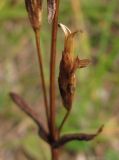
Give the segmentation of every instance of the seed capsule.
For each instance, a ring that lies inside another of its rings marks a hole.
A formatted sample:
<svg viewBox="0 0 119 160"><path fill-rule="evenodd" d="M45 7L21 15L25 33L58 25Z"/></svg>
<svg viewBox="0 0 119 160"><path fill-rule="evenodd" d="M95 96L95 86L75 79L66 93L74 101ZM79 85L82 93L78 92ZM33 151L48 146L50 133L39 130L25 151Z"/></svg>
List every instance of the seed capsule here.
<svg viewBox="0 0 119 160"><path fill-rule="evenodd" d="M56 9L56 4L55 0L47 0L47 4L48 16L48 22L51 23L54 17Z"/></svg>
<svg viewBox="0 0 119 160"><path fill-rule="evenodd" d="M42 0L25 0L25 3L29 18L31 24L33 29L35 30L40 28L42 19Z"/></svg>
<svg viewBox="0 0 119 160"><path fill-rule="evenodd" d="M77 32L78 31L72 32L65 26L66 25L60 24L59 25L62 29L65 35L64 50L62 53L62 56L60 64L60 71L58 80L60 93L62 98L63 104L66 109L69 110L71 109L73 100L76 87L76 78L75 73L77 68L81 68L86 67L89 63L90 61L88 59L80 60L79 57L75 58L74 58L73 54L74 48L74 37Z"/></svg>

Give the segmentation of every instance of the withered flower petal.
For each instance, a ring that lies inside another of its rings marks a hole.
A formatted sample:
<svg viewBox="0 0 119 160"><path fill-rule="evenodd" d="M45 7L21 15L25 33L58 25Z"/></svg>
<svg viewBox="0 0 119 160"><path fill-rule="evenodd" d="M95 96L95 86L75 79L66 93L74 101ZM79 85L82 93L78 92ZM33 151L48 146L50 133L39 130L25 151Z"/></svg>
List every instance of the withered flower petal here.
<svg viewBox="0 0 119 160"><path fill-rule="evenodd" d="M61 23L58 24L58 25L63 31L65 35L66 38L69 34L71 34L71 32L69 28L63 24Z"/></svg>
<svg viewBox="0 0 119 160"><path fill-rule="evenodd" d="M42 0L25 0L25 3L29 18L31 24L33 29L36 30L36 29L40 29L42 18Z"/></svg>
<svg viewBox="0 0 119 160"><path fill-rule="evenodd" d="M77 35L75 34L79 32L77 31L71 32L69 28L66 26L60 23L59 22L59 27L63 30L65 37L64 48L64 52L68 52L69 55L70 53L71 57L73 55L74 45L74 36Z"/></svg>
<svg viewBox="0 0 119 160"><path fill-rule="evenodd" d="M68 52L71 56L73 56L74 48L74 37L78 32L79 31L74 31L76 32L73 32L69 34L68 35L65 39L64 52Z"/></svg>
<svg viewBox="0 0 119 160"><path fill-rule="evenodd" d="M82 59L82 60L77 56L74 62L74 65L72 71L73 72L77 71L75 70L79 68L83 68L87 67L87 64L88 66L91 61L88 59Z"/></svg>

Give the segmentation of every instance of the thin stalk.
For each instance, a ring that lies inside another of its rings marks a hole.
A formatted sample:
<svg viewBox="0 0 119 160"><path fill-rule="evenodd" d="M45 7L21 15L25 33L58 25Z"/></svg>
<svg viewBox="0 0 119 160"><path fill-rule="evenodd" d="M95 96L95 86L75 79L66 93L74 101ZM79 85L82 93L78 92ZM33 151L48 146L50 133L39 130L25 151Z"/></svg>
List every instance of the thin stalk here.
<svg viewBox="0 0 119 160"><path fill-rule="evenodd" d="M52 33L51 46L51 50L50 65L50 131L52 139L52 140L56 140L57 138L57 132L55 126L56 111L56 107L55 100L56 99L55 94L55 77L56 55L56 46L57 36L58 20L59 4L59 0L55 0L56 5L56 9L53 21L52 28ZM53 160L58 160L58 150L55 150L57 149L51 147L52 159Z"/></svg>
<svg viewBox="0 0 119 160"><path fill-rule="evenodd" d="M58 160L59 155L58 150L59 149L55 149L51 147L52 159L53 160Z"/></svg>
<svg viewBox="0 0 119 160"><path fill-rule="evenodd" d="M55 98L56 100L55 93L55 70L56 66L55 68L56 64L56 46L57 36L58 20L59 3L59 0L55 0L56 4L56 10L53 21L52 28L52 32L51 47L51 52L50 67L50 130L52 138L55 139L55 131L56 133L55 126L55 115L56 117L55 113L56 109Z"/></svg>
<svg viewBox="0 0 119 160"><path fill-rule="evenodd" d="M44 101L45 107L46 116L47 120L48 128L50 127L49 124L49 113L48 104L46 91L46 87L45 82L43 69L42 58L41 53L40 42L40 38L39 34L40 36L40 31L36 29L35 31L35 35L36 45L38 57L39 65L41 77L41 80L43 92Z"/></svg>
<svg viewBox="0 0 119 160"><path fill-rule="evenodd" d="M64 125L64 124L66 121L70 113L70 110L68 110L65 115L63 119L59 128L59 133L60 133Z"/></svg>

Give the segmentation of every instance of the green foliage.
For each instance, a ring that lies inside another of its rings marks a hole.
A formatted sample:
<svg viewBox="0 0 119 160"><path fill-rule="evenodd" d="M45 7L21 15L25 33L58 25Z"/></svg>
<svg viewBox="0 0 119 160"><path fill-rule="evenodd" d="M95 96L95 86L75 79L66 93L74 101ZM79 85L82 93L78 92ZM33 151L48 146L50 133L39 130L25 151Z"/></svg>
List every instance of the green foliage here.
<svg viewBox="0 0 119 160"><path fill-rule="evenodd" d="M105 160L114 160L112 159L118 160L119 159L119 155L118 152L114 151L109 149L106 153L105 156Z"/></svg>
<svg viewBox="0 0 119 160"><path fill-rule="evenodd" d="M44 160L49 158L50 156L50 152L48 152L48 150L47 145L42 144L44 143L44 142L38 139L40 138L38 137L33 134L29 134L22 140L22 144L25 151L27 153L32 157L36 159L44 159ZM47 150L47 155L46 153Z"/></svg>

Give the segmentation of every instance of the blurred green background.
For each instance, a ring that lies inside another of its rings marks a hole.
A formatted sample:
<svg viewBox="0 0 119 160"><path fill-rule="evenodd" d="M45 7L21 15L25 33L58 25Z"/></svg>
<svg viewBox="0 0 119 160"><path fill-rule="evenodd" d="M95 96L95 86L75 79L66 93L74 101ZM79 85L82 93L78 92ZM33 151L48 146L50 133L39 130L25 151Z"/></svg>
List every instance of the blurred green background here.
<svg viewBox="0 0 119 160"><path fill-rule="evenodd" d="M74 0L61 0L60 5L60 11L59 22L60 22L68 26L73 31L76 29L83 30L83 34L77 34L75 45L75 55L79 55L82 58L89 58L92 60L92 64L88 68L77 70L77 87L71 115L63 128L63 133L72 132L84 132L91 133L95 132L100 125L105 124L104 132L94 140L90 142L73 142L66 145L61 151L61 159L82 160L119 160L119 78L119 7L118 9L119 0ZM22 95L31 106L38 112L41 117L44 124L45 124L44 109L42 95L42 91L38 66L34 35L30 26L24 4L24 1L12 0L0 1L0 160L50 160L50 151L48 145L38 138L37 133L37 128L33 122L9 99L9 92L13 91ZM50 36L51 26L47 21L46 2L44 2L44 8L42 29L41 36L41 44L43 56L45 76L47 85L47 91L49 88L49 56L51 34ZM63 47L64 36L60 28L58 32L57 57L57 63L56 70L58 79L59 64ZM65 110L62 105L57 82L57 125L59 125L65 113Z"/></svg>

